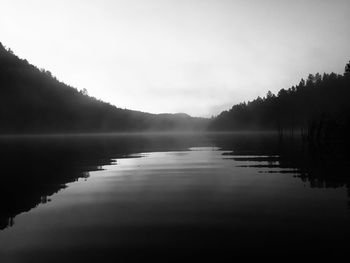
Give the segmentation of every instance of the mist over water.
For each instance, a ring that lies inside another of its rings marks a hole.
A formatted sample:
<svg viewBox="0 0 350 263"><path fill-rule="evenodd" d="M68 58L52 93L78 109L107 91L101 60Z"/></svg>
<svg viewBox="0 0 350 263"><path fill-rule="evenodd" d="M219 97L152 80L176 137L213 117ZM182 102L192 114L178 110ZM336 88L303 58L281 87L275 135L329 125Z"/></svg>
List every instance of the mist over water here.
<svg viewBox="0 0 350 263"><path fill-rule="evenodd" d="M15 137L0 140L1 174L1 208L0 255L3 262L63 262L67 257L74 261L121 260L140 260L146 255L155 259L177 260L192 257L198 259L212 257L217 259L248 255L253 251L259 254L269 254L272 248L275 255L292 252L296 255L311 255L325 250L329 253L345 251L348 244L346 240L350 233L349 182L345 175L349 165L338 156L336 163L331 150L323 152L306 146L297 139L287 139L280 141L277 135L267 133L231 134L183 134L90 135L31 137Z"/></svg>

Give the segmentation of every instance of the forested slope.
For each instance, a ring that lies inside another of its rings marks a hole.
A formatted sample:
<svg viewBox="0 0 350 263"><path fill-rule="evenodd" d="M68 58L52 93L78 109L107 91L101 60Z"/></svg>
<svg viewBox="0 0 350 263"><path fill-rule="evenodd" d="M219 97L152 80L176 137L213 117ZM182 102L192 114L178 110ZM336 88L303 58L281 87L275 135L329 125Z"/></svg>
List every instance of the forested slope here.
<svg viewBox="0 0 350 263"><path fill-rule="evenodd" d="M281 133L300 131L305 135L313 138L347 136L346 134L350 127L350 63L346 65L344 75L339 75L334 73L321 75L318 73L315 75L310 74L306 81L302 79L299 84L288 89L281 89L276 96L269 91L264 99L259 97L251 102L235 105L229 110L223 112L216 117L209 126L211 130L229 131L236 130L275 130Z"/></svg>
<svg viewBox="0 0 350 263"><path fill-rule="evenodd" d="M192 130L204 129L208 120L200 118L193 118L184 114L152 114L118 108L114 106L87 95L85 90L80 91L58 80L48 71L39 69L13 54L12 50L5 48L0 42L0 133L4 134L21 133L50 133L73 132L103 132L171 130Z"/></svg>

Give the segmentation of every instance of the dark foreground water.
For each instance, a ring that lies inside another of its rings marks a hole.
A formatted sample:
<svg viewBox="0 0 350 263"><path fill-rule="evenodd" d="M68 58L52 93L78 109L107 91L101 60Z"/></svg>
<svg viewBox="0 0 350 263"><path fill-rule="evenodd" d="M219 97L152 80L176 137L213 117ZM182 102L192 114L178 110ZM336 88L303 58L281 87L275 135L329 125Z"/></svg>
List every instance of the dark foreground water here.
<svg viewBox="0 0 350 263"><path fill-rule="evenodd" d="M307 256L315 258L328 256L335 257L347 254L350 246L349 177L348 173L349 163L346 154L324 147L312 147L303 145L299 140L279 140L276 136L267 134L225 135L158 135L101 136L58 136L22 138L1 138L0 143L1 165L0 262L116 262L158 260L162 262L201 261L209 258L215 262L242 257L278 257L281 261L296 256Z"/></svg>

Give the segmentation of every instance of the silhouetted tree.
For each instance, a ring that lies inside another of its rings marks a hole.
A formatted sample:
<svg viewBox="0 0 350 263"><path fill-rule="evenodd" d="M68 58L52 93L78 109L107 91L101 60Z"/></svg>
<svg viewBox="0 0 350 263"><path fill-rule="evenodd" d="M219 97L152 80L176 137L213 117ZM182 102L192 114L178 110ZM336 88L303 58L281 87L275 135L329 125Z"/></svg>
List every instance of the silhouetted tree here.
<svg viewBox="0 0 350 263"><path fill-rule="evenodd" d="M81 94L88 96L88 92L86 88L82 89L81 92L80 90Z"/></svg>
<svg viewBox="0 0 350 263"><path fill-rule="evenodd" d="M349 63L347 63L345 67L345 71L344 75L349 76L350 74L350 60Z"/></svg>

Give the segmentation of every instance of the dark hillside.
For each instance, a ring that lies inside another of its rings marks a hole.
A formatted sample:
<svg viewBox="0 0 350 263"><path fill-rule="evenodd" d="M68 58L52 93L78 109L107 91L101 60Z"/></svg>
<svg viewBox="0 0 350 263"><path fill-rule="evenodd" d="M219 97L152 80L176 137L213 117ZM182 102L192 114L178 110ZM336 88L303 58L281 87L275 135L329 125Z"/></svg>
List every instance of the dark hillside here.
<svg viewBox="0 0 350 263"><path fill-rule="evenodd" d="M207 122L207 119L195 118L180 114L173 114L159 115L121 109L92 97L88 96L85 90L80 91L58 80L48 71L39 69L13 54L11 50L5 48L0 42L0 133L4 134L15 133L50 133L73 132L104 132L170 130L182 130L203 129Z"/></svg>
<svg viewBox="0 0 350 263"><path fill-rule="evenodd" d="M278 131L281 135L287 133L292 134L296 132L300 132L310 139L315 140L342 139L346 137L350 127L350 63L346 66L344 75L338 75L334 73L321 75L318 73L315 75L310 74L306 81L302 79L299 84L288 89L281 89L276 96L269 91L264 99L259 97L251 102L234 105L230 110L222 112L212 122L210 126L210 130L273 130Z"/></svg>

